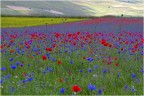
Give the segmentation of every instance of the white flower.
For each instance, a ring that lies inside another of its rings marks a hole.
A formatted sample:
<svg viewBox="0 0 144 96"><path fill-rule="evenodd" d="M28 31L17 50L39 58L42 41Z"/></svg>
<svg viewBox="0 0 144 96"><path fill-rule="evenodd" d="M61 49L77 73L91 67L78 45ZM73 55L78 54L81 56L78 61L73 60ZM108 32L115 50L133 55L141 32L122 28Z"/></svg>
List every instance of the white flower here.
<svg viewBox="0 0 144 96"><path fill-rule="evenodd" d="M18 78L17 74L16 76L13 77Z"/></svg>
<svg viewBox="0 0 144 96"><path fill-rule="evenodd" d="M97 77L97 74L93 74L93 77Z"/></svg>

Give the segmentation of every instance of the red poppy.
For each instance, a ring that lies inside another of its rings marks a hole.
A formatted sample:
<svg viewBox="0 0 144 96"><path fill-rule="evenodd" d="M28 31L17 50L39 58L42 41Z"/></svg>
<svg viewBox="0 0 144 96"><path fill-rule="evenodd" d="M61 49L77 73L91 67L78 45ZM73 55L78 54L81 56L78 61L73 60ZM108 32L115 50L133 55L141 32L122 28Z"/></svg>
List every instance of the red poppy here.
<svg viewBox="0 0 144 96"><path fill-rule="evenodd" d="M43 55L42 58L43 60L47 60L47 56Z"/></svg>
<svg viewBox="0 0 144 96"><path fill-rule="evenodd" d="M4 48L2 47L4 46L0 45L0 49Z"/></svg>
<svg viewBox="0 0 144 96"><path fill-rule="evenodd" d="M94 53L92 52L88 53L90 54Z"/></svg>
<svg viewBox="0 0 144 96"><path fill-rule="evenodd" d="M112 62L107 62L108 65L112 64Z"/></svg>
<svg viewBox="0 0 144 96"><path fill-rule="evenodd" d="M117 67L120 65L117 63L114 65Z"/></svg>
<svg viewBox="0 0 144 96"><path fill-rule="evenodd" d="M109 47L112 47L112 44L109 44Z"/></svg>
<svg viewBox="0 0 144 96"><path fill-rule="evenodd" d="M72 85L72 91L75 92L81 92L82 90L78 85L74 85L73 87Z"/></svg>
<svg viewBox="0 0 144 96"><path fill-rule="evenodd" d="M86 60L86 58L87 57L83 56L83 59Z"/></svg>
<svg viewBox="0 0 144 96"><path fill-rule="evenodd" d="M73 72L68 72L69 75L73 74L71 73Z"/></svg>
<svg viewBox="0 0 144 96"><path fill-rule="evenodd" d="M104 46L108 46L108 43L105 43Z"/></svg>
<svg viewBox="0 0 144 96"><path fill-rule="evenodd" d="M76 42L73 42L74 47L76 44Z"/></svg>
<svg viewBox="0 0 144 96"><path fill-rule="evenodd" d="M102 60L103 64L105 61L106 60Z"/></svg>
<svg viewBox="0 0 144 96"><path fill-rule="evenodd" d="M23 71L22 76L27 76L27 74L28 73L24 72Z"/></svg>
<svg viewBox="0 0 144 96"><path fill-rule="evenodd" d="M102 39L101 44L105 44L106 42L106 40Z"/></svg>
<svg viewBox="0 0 144 96"><path fill-rule="evenodd" d="M53 49L48 47L47 46L46 51L50 51L51 53L52 50Z"/></svg>
<svg viewBox="0 0 144 96"><path fill-rule="evenodd" d="M63 79L61 78L59 78L59 82L63 82Z"/></svg>
<svg viewBox="0 0 144 96"><path fill-rule="evenodd" d="M118 60L118 57L115 57L114 60Z"/></svg>
<svg viewBox="0 0 144 96"><path fill-rule="evenodd" d="M59 65L62 64L61 60L58 60L58 63Z"/></svg>
<svg viewBox="0 0 144 96"><path fill-rule="evenodd" d="M10 53L14 53L16 51L14 50L10 50Z"/></svg>

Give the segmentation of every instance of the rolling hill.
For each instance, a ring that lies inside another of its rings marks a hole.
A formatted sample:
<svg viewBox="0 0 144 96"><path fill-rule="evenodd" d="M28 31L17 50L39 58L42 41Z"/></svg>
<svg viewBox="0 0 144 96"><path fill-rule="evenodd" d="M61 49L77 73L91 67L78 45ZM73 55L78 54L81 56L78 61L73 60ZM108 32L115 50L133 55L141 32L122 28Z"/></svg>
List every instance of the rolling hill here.
<svg viewBox="0 0 144 96"><path fill-rule="evenodd" d="M89 0L81 1L83 0L75 1L71 0L59 1L32 1L34 0L26 1L21 1L23 0L15 1L10 1L12 0L6 1L2 0L1 3L1 12L2 16L41 16L104 16L108 15L119 16L122 14L124 14L124 16L138 16L142 17L143 15L144 8L143 7L143 0Z"/></svg>

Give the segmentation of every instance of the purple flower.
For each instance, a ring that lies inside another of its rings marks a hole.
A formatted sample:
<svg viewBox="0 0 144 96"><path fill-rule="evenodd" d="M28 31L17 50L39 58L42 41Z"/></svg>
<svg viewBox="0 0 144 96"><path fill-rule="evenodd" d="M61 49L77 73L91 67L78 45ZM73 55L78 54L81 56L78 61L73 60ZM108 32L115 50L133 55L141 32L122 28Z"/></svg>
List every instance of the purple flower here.
<svg viewBox="0 0 144 96"><path fill-rule="evenodd" d="M74 64L74 61L72 60L70 60L70 64Z"/></svg>
<svg viewBox="0 0 144 96"><path fill-rule="evenodd" d="M6 67L2 67L1 70L1 71L5 71L6 69Z"/></svg>
<svg viewBox="0 0 144 96"><path fill-rule="evenodd" d="M50 53L46 54L47 58L50 58L50 54L48 54Z"/></svg>
<svg viewBox="0 0 144 96"><path fill-rule="evenodd" d="M52 58L52 61L56 61L56 58Z"/></svg>
<svg viewBox="0 0 144 96"><path fill-rule="evenodd" d="M31 81L29 82L33 81L33 78L29 77L31 78L28 78L28 81Z"/></svg>
<svg viewBox="0 0 144 96"><path fill-rule="evenodd" d="M126 85L124 86L124 90L130 89L129 88L129 87L130 86Z"/></svg>
<svg viewBox="0 0 144 96"><path fill-rule="evenodd" d="M96 90L96 86L91 84L89 84L88 87L88 89L92 91Z"/></svg>
<svg viewBox="0 0 144 96"><path fill-rule="evenodd" d="M83 70L80 70L81 73L83 73Z"/></svg>
<svg viewBox="0 0 144 96"><path fill-rule="evenodd" d="M89 67L88 72L90 72L91 74L92 70L91 67L90 69Z"/></svg>
<svg viewBox="0 0 144 96"><path fill-rule="evenodd" d="M118 73L118 79L120 77L120 73Z"/></svg>
<svg viewBox="0 0 144 96"><path fill-rule="evenodd" d="M61 94L64 94L65 90L65 88L61 88L60 91Z"/></svg>
<svg viewBox="0 0 144 96"><path fill-rule="evenodd" d="M95 65L94 68L95 69L99 68L99 66L97 65Z"/></svg>
<svg viewBox="0 0 144 96"><path fill-rule="evenodd" d="M30 64L28 64L28 67L30 67Z"/></svg>
<svg viewBox="0 0 144 96"><path fill-rule="evenodd" d="M99 89L98 92L99 95L102 95L103 90L101 89Z"/></svg>
<svg viewBox="0 0 144 96"><path fill-rule="evenodd" d="M15 65L11 65L12 70L13 69L16 69L18 67Z"/></svg>
<svg viewBox="0 0 144 96"><path fill-rule="evenodd" d="M0 80L0 84L4 83L3 82L3 80Z"/></svg>
<svg viewBox="0 0 144 96"><path fill-rule="evenodd" d="M131 78L135 78L136 76L137 75L133 73L131 76L133 77Z"/></svg>
<svg viewBox="0 0 144 96"><path fill-rule="evenodd" d="M22 80L23 84L24 83L28 82L28 80Z"/></svg>
<svg viewBox="0 0 144 96"><path fill-rule="evenodd" d="M25 64L20 64L21 67L25 66L23 65Z"/></svg>
<svg viewBox="0 0 144 96"><path fill-rule="evenodd" d="M107 71L107 69L102 70L103 73L106 73Z"/></svg>
<svg viewBox="0 0 144 96"><path fill-rule="evenodd" d="M5 75L5 78L9 79L11 76L9 73L6 77Z"/></svg>
<svg viewBox="0 0 144 96"><path fill-rule="evenodd" d="M11 58L8 60L12 62L13 60L13 58Z"/></svg>
<svg viewBox="0 0 144 96"><path fill-rule="evenodd" d="M13 87L11 87L12 92L16 91L15 90L15 88Z"/></svg>
<svg viewBox="0 0 144 96"><path fill-rule="evenodd" d="M90 62L91 62L95 59L93 58L87 57L89 58L86 59Z"/></svg>
<svg viewBox="0 0 144 96"><path fill-rule="evenodd" d="M46 74L46 70L45 71L44 69L43 74Z"/></svg>
<svg viewBox="0 0 144 96"><path fill-rule="evenodd" d="M18 61L17 60L16 65L20 65L20 62Z"/></svg>
<svg viewBox="0 0 144 96"><path fill-rule="evenodd" d="M137 82L140 83L140 78L139 79L138 77Z"/></svg>
<svg viewBox="0 0 144 96"><path fill-rule="evenodd" d="M132 88L132 91L134 94L135 90L134 85Z"/></svg>

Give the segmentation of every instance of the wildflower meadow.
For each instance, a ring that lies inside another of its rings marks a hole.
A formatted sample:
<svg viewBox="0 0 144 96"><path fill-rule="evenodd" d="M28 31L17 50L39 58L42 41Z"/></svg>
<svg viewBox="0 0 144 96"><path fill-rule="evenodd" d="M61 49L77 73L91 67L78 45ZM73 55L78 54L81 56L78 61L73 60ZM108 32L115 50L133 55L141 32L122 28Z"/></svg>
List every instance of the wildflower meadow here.
<svg viewBox="0 0 144 96"><path fill-rule="evenodd" d="M118 17L112 18L108 18L100 18L78 21L78 22L58 24L54 25L47 25L31 27L11 28L2 28L1 33L1 44L0 48L1 58L1 72L0 87L2 95L143 95L143 72L144 74L143 57L144 53L143 48L144 39L143 38L143 26L141 18L122 18Z"/></svg>

